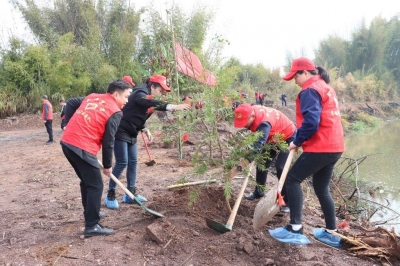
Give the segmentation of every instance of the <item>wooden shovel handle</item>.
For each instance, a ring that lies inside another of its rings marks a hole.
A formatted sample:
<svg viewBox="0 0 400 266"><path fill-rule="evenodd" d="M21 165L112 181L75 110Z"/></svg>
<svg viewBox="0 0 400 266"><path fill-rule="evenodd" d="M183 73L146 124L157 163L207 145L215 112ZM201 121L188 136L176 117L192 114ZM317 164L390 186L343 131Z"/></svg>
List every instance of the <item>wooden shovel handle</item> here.
<svg viewBox="0 0 400 266"><path fill-rule="evenodd" d="M234 221L239 207L244 193L246 187L248 182L249 177L251 174L251 170L252 170L255 163L255 161L253 161L250 165L248 169L249 172L247 173L243 183L240 191L238 195L231 213L229 218L226 224L226 227L230 230L233 225Z"/></svg>
<svg viewBox="0 0 400 266"><path fill-rule="evenodd" d="M295 152L295 149L292 149L289 153L288 157L284 166L284 168L279 181L278 184L278 192L281 192L284 183L286 179L287 175L288 172Z"/></svg>

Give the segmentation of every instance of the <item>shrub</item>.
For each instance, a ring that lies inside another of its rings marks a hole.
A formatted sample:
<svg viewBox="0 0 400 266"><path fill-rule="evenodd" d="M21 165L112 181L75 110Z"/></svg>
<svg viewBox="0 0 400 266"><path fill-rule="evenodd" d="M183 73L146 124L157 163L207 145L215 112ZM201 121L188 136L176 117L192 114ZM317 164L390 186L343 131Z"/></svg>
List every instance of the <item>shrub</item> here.
<svg viewBox="0 0 400 266"><path fill-rule="evenodd" d="M362 121L358 120L351 124L351 129L356 132L363 132L369 127Z"/></svg>

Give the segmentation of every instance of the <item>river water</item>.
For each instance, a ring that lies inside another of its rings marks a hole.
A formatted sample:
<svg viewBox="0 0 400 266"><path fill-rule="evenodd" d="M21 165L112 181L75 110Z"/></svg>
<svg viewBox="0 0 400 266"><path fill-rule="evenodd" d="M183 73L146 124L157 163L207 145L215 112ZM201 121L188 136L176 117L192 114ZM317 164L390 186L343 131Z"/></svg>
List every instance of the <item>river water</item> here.
<svg viewBox="0 0 400 266"><path fill-rule="evenodd" d="M400 178L399 174L400 170L400 120L386 122L381 126L377 128L369 130L361 134L357 133L347 136L345 141L346 145L346 151L342 156L355 159L365 156L369 157L358 166L358 180L368 183L373 189L368 193L364 193L362 197L386 206L394 211L384 208L372 216L371 221L375 222L382 221L389 221L383 225L386 228L395 228L397 235L400 231L400 219L397 213L400 213ZM381 206L372 204L378 208Z"/></svg>

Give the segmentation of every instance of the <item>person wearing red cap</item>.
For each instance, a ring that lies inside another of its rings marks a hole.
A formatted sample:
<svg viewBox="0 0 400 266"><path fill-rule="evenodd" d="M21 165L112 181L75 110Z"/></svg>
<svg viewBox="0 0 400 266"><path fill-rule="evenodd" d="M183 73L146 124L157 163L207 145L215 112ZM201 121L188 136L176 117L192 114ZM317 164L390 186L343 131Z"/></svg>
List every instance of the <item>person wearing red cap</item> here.
<svg viewBox="0 0 400 266"><path fill-rule="evenodd" d="M113 175L119 178L126 167L127 169L126 177L127 179L127 187L130 192L136 196L136 198L142 202L147 202L146 198L137 194L136 183L137 164L138 160L137 149L137 136L140 131L144 132L151 143L153 138L149 130L147 129L145 124L148 118L152 115L154 111L164 111L185 110L190 109L190 105L185 103L177 105L154 99L154 97L164 95L172 90L167 85L165 76L159 75L154 75L147 79L145 83L135 87L128 100L128 104L123 109L123 115L115 137L114 152L116 163L113 169ZM110 180L105 203L108 209L118 209L119 205L115 195L116 187L116 183L112 180ZM136 203L126 194L122 197L122 202L131 204Z"/></svg>
<svg viewBox="0 0 400 266"><path fill-rule="evenodd" d="M335 91L329 84L329 75L324 68L315 66L314 62L306 58L298 58L293 61L289 72L283 79L287 81L294 80L301 90L296 99L296 121L298 128L294 141L290 143L289 150L302 148L303 152L288 172L286 183L287 192L290 196L289 206L290 210L290 222L287 226L268 231L274 238L282 242L297 244L306 244L311 243L303 233L302 222L303 196L301 184L307 177L312 176L314 190L320 202L327 229L332 231L336 230L336 222L334 202L330 193L329 186L333 173L334 166L344 151L344 138L338 102ZM340 246L340 238L321 228L314 228L313 233L318 240L335 247Z"/></svg>
<svg viewBox="0 0 400 266"><path fill-rule="evenodd" d="M254 145L254 150L258 152L262 152L262 147L266 142L273 143L274 141L274 136L278 133L283 135L285 140L288 145L293 141L296 130L294 123L285 115L281 112L273 108L258 105L240 104L234 111L234 127L239 128L246 128L254 132L261 132L261 135ZM282 151L278 153L273 148L270 152L270 160L267 160L264 165L267 170L263 170L257 167L256 172L256 186L253 192L244 196L247 200L252 200L260 198L264 196L265 187L268 173L268 169L272 163L272 161L276 158L275 166L279 180L289 153L288 151ZM287 204L288 199L285 184L282 190L282 194ZM290 211L288 207L282 207L280 212L288 212Z"/></svg>
<svg viewBox="0 0 400 266"><path fill-rule="evenodd" d="M133 81L131 76L125 76L121 79L123 80L129 84L133 87L135 86L135 83Z"/></svg>

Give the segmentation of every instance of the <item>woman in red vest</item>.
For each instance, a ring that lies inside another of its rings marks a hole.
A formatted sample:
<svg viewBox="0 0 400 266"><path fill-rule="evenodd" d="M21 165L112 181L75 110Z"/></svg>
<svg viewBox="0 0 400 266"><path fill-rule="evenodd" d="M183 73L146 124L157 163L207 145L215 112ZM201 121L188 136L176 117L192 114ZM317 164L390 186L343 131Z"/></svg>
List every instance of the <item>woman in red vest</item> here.
<svg viewBox="0 0 400 266"><path fill-rule="evenodd" d="M283 135L285 140L288 145L293 141L296 130L294 123L286 116L278 110L271 108L258 105L240 104L234 111L234 126L238 128L247 128L253 132L259 131L263 133L259 138L254 145L254 150L261 152L264 144L268 142L274 142L274 136L278 133ZM271 160L267 160L264 165L266 170L262 170L257 167L256 172L256 186L253 192L248 195L244 196L247 200L252 200L260 198L264 196L265 187L269 168L275 158L277 158L275 163L278 179L280 178L286 161L290 151L282 151L278 153L276 150L271 150L270 153ZM286 201L287 205L287 197L286 188L284 184L282 191L282 195ZM285 206L281 208L281 212L290 212L289 208Z"/></svg>
<svg viewBox="0 0 400 266"><path fill-rule="evenodd" d="M335 91L328 85L330 81L328 73L321 67L316 67L312 61L306 58L299 58L294 60L290 71L283 79L287 81L294 79L301 90L296 99L296 121L298 128L295 139L289 146L290 150L302 147L303 152L289 171L286 182L286 188L289 196L290 222L287 226L268 231L274 238L282 242L297 244L307 244L311 242L303 235L302 220L303 196L301 184L307 177L312 176L314 190L319 200L325 218L326 230L322 228L314 228L313 233L317 239L331 246L340 246L340 238L330 233L329 230L336 231L335 205L329 190L329 186L335 165L344 151L344 138L338 102Z"/></svg>
<svg viewBox="0 0 400 266"><path fill-rule="evenodd" d="M100 209L103 186L103 182L99 164L97 158L98 151L102 148L103 173L108 176L111 176L112 157L115 135L122 116L121 108L128 102L128 97L133 88L126 81L118 80L109 84L106 94L101 94L92 93L84 98L76 98L68 100L67 105L68 106L65 119L68 123L61 139L61 144L64 155L72 166L80 180L80 184L82 203L84 211L85 223L84 235L87 237L101 235L109 235L114 233L113 229L106 228L99 224L101 217ZM72 118L68 117L72 114Z"/></svg>

